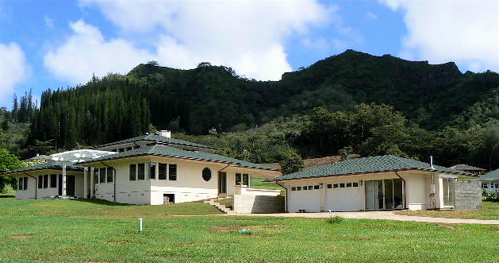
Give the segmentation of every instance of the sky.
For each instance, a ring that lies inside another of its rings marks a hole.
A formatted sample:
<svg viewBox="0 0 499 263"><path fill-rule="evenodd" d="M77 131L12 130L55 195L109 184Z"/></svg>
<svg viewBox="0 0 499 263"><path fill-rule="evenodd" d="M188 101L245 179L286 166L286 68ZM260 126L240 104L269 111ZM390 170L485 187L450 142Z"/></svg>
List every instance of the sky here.
<svg viewBox="0 0 499 263"><path fill-rule="evenodd" d="M183 69L195 68L201 61L233 68L239 76L257 80L279 80L283 73L310 66L318 61L350 49L378 56L388 54L408 60L427 61L432 65L454 61L461 71L483 72L487 70L499 72L499 0L233 0L0 0L0 107L11 108L14 94L20 97L31 89L35 100L44 90L72 87L86 84L93 76L102 77L110 73L125 74L141 63L156 61L162 66Z"/></svg>

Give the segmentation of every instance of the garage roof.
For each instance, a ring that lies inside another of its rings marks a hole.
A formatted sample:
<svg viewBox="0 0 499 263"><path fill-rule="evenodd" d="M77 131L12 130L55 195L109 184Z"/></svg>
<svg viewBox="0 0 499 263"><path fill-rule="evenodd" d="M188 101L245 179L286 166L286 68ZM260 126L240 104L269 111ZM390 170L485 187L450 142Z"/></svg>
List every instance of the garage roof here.
<svg viewBox="0 0 499 263"><path fill-rule="evenodd" d="M480 177L475 179L475 180L484 181L488 181L499 180L499 169L492 171Z"/></svg>
<svg viewBox="0 0 499 263"><path fill-rule="evenodd" d="M367 157L350 159L340 162L303 171L285 175L268 180L271 181L279 181L296 179L331 176L349 175L396 171L407 170L416 170L442 172L461 175L472 175L468 173L436 165L432 166L427 163L411 159L390 155L383 155L385 156Z"/></svg>

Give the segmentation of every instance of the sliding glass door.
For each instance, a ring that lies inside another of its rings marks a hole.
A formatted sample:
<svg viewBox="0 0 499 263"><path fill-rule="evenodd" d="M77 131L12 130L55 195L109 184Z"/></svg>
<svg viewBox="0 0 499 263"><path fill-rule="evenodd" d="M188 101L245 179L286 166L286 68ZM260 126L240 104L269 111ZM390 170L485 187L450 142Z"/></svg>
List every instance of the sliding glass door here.
<svg viewBox="0 0 499 263"><path fill-rule="evenodd" d="M384 210L403 209L403 181L400 179L386 179L384 180L371 180L365 182L365 188L366 210Z"/></svg>

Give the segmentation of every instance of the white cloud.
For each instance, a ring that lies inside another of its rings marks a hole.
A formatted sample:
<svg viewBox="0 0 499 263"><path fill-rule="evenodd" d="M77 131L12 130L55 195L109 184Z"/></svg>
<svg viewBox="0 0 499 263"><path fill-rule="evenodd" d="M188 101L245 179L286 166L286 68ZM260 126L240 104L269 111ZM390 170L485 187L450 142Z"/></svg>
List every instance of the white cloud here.
<svg viewBox="0 0 499 263"><path fill-rule="evenodd" d="M278 1L159 1L80 0L83 6L97 5L106 17L125 32L132 34L136 32L157 34L156 59L162 65L174 67L187 68L192 67L203 61L209 62L216 65L221 64L234 68L238 74L251 78L266 80L270 79L275 80L280 78L282 73L292 69L286 58L285 42L293 35L306 35L310 28L328 23L330 13L334 11L319 4L314 0Z"/></svg>
<svg viewBox="0 0 499 263"><path fill-rule="evenodd" d="M68 38L65 44L47 53L44 58L44 63L47 68L60 79L69 81L74 84L85 83L89 81L94 73L98 77L107 75L109 73L119 73L124 74L140 63L144 63L155 58L149 52L135 48L131 43L121 39L116 39L106 40L97 28L87 24L82 20L69 24L74 34Z"/></svg>
<svg viewBox="0 0 499 263"><path fill-rule="evenodd" d="M381 2L394 10L402 10L404 14L404 19L408 32L404 39L403 44L402 56L409 59L420 59L427 60L433 63L441 63L451 61L456 62L462 70L483 71L489 69L499 72L499 21L498 17L499 1L495 0L483 0L469 1L455 0L439 1L435 0L431 1L382 0Z"/></svg>
<svg viewBox="0 0 499 263"><path fill-rule="evenodd" d="M30 76L30 66L27 64L24 53L20 47L17 43L1 44L0 42L0 56L1 60L0 67L0 104L5 105L12 102L8 99L13 95L15 86L27 80Z"/></svg>

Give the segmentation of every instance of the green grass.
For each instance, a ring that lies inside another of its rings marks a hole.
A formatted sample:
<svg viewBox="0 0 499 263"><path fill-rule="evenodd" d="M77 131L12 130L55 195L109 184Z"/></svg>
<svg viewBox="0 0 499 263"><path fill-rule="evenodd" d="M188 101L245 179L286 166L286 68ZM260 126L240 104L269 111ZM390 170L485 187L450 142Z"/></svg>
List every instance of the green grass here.
<svg viewBox="0 0 499 263"><path fill-rule="evenodd" d="M499 220L499 202L482 202L482 210L472 211L446 211L432 210L410 211L400 211L394 212L397 214L416 216L434 217L447 218L455 218L474 219L478 219Z"/></svg>
<svg viewBox="0 0 499 263"><path fill-rule="evenodd" d="M263 178L251 178L251 187L257 189L262 189L279 190L281 191L281 195L284 195L284 191L285 192L283 188L274 182L267 182L263 181L267 179Z"/></svg>
<svg viewBox="0 0 499 263"><path fill-rule="evenodd" d="M202 203L178 204L170 206L142 206L120 205L110 203L69 200L26 200L0 199L0 262L346 262L494 262L499 260L497 253L499 226L481 225L456 225L376 220L364 220L344 219L334 225L323 219L254 217L220 215L209 206ZM144 232L138 233L138 218L144 218ZM251 229L251 236L239 233L242 228ZM178 215L182 213L189 213L192 215Z"/></svg>

